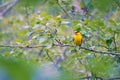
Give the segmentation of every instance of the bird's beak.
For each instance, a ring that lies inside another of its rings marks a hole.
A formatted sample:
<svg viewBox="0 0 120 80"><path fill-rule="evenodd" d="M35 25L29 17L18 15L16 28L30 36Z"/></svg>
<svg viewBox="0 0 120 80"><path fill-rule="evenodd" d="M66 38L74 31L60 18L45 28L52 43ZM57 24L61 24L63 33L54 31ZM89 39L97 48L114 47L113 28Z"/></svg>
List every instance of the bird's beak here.
<svg viewBox="0 0 120 80"><path fill-rule="evenodd" d="M74 35L75 34L78 32L74 31Z"/></svg>
<svg viewBox="0 0 120 80"><path fill-rule="evenodd" d="M76 34L75 31L72 33Z"/></svg>

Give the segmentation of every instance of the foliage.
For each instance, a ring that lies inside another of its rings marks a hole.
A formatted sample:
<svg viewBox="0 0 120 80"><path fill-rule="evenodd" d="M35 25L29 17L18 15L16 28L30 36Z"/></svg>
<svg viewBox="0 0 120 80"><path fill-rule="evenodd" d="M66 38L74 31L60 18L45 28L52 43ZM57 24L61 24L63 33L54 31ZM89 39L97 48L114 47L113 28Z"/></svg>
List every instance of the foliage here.
<svg viewBox="0 0 120 80"><path fill-rule="evenodd" d="M58 75L52 75L52 80L77 80L88 75L89 72L91 76L95 77L97 76L103 78L107 78L116 76L120 75L120 73L118 72L120 64L120 59L118 56L107 54L100 54L100 52L96 53L91 51L79 49L78 47L69 47L71 46L66 47L54 46L55 43L60 45L65 44L73 45L73 34L74 30L80 31L83 37L83 42L82 46L96 50L108 52L112 52L119 53L120 51L120 14L119 0L81 0L80 8L87 8L88 10L85 15L81 15L81 13L76 11L72 12L71 10L73 4L71 0L58 0L23 0L19 0L18 4L14 7L10 14L3 18L0 22L0 44L7 45L27 46L23 48L14 47L16 48L6 47L0 47L0 51L1 55L0 60L0 67L6 70L6 74L10 75L10 79L21 80L29 80L32 78L35 80L39 79L38 74L44 75L40 79L44 76L47 78L49 77L49 72L52 72L51 69L57 73ZM42 46L35 48L29 48L29 46ZM50 66L49 63L53 63ZM45 65L42 68L41 65ZM47 73L44 73L45 71L46 69ZM50 68L50 71L47 69ZM85 9L80 9L83 10ZM0 76L1 78L1 73Z"/></svg>
<svg viewBox="0 0 120 80"><path fill-rule="evenodd" d="M7 57L9 56L1 56L0 59L0 65L1 71L2 69L5 74L6 78L9 78L6 80L22 80L20 79L25 80L30 80L31 78L30 77L32 74L35 67L35 66L32 65L36 65L34 64L36 63L31 60L27 60L23 58L19 58L21 57L17 58L13 56ZM1 74L0 77L2 77Z"/></svg>

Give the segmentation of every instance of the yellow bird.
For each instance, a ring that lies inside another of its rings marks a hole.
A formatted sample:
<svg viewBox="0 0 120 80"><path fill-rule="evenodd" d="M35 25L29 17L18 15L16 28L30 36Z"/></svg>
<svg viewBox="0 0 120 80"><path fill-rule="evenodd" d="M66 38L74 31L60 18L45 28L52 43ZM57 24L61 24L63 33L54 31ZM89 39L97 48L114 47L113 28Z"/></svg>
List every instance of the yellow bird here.
<svg viewBox="0 0 120 80"><path fill-rule="evenodd" d="M78 46L81 46L82 42L82 37L81 33L76 31L74 35L73 40L74 44Z"/></svg>

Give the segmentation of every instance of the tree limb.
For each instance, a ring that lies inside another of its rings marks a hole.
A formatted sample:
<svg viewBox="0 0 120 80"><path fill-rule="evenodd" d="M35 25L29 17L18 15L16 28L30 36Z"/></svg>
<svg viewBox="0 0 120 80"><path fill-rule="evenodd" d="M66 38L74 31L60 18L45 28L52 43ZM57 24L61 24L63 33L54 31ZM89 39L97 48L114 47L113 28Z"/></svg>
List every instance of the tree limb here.
<svg viewBox="0 0 120 80"><path fill-rule="evenodd" d="M29 45L25 46L15 45L0 45L0 47L4 47L13 48L35 48L44 47L48 47L46 46L42 46L38 45L34 46L27 46Z"/></svg>
<svg viewBox="0 0 120 80"><path fill-rule="evenodd" d="M59 55L55 61L55 63L54 63L56 67L58 67L58 63L64 59L66 57L67 47L66 47L64 51L61 55Z"/></svg>
<svg viewBox="0 0 120 80"><path fill-rule="evenodd" d="M3 10L0 14L0 16L5 16L7 12L11 10L14 5L18 2L18 0L14 0L13 3L9 4L6 8L6 9Z"/></svg>
<svg viewBox="0 0 120 80"><path fill-rule="evenodd" d="M11 1L9 2L7 2L1 5L0 6L0 12L2 12L3 8L7 6L12 3Z"/></svg>
<svg viewBox="0 0 120 80"><path fill-rule="evenodd" d="M88 48L81 46L80 49L87 50L93 52L102 54L106 54L115 55L120 57L120 53L113 52L109 52L96 50L89 48ZM4 47L15 48L35 48L44 47L48 47L44 45L40 45L28 46L29 45L25 46L13 45L0 45L0 47ZM74 47L76 46L65 44L61 44L63 45L59 44L53 44L52 46L66 47Z"/></svg>
<svg viewBox="0 0 120 80"><path fill-rule="evenodd" d="M82 79L88 79L88 80L92 78L93 76L86 76L88 77L79 78ZM105 80L103 78L99 77L94 77L95 79L96 80Z"/></svg>
<svg viewBox="0 0 120 80"><path fill-rule="evenodd" d="M98 76L94 77L96 80L119 80L120 78L120 76L116 76L111 78L107 78L97 77ZM88 77L79 78L82 79L88 79L92 78L92 76L88 76Z"/></svg>

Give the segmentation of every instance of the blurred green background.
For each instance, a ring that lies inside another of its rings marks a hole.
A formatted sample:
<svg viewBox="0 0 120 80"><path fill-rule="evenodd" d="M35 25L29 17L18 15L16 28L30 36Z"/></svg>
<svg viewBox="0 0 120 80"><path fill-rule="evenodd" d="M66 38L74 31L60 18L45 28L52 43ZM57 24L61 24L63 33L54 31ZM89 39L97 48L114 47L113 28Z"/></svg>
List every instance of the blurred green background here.
<svg viewBox="0 0 120 80"><path fill-rule="evenodd" d="M0 0L0 80L80 80L84 80L87 76L90 80L94 80L97 78L106 79L118 76L120 75L120 56L116 55L107 54L108 52L113 53L120 53L120 1L118 0ZM83 41L82 46L88 49L99 50L96 52L84 49L80 49L74 45L73 40L74 30L79 30L83 37ZM73 47L67 46L63 47L62 44L73 45ZM100 54L102 50L107 53L106 54ZM59 46L54 46L57 44Z"/></svg>

